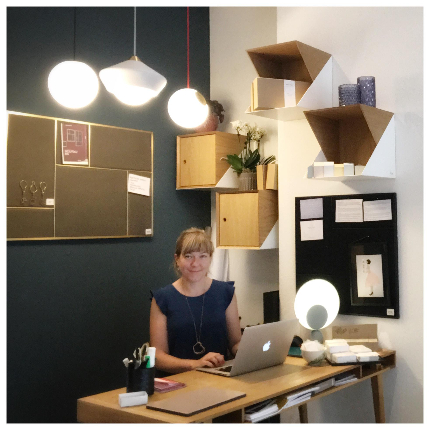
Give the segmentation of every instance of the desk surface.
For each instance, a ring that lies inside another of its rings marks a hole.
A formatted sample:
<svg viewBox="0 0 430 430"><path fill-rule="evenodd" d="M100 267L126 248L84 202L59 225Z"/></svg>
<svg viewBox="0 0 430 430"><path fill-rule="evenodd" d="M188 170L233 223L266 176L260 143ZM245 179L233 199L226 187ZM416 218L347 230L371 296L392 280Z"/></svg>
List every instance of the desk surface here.
<svg viewBox="0 0 430 430"><path fill-rule="evenodd" d="M94 423L110 422L125 423L137 422L174 423L207 422L217 417L241 411L246 407L264 400L299 390L323 380L346 372L353 371L359 379L353 383L337 387L333 387L310 399L318 398L380 374L395 366L395 352L384 350L381 355L385 357L383 364L370 364L363 367L358 365L336 366L325 365L318 367L308 366L303 358L288 357L283 365L272 367L231 378L195 371L184 372L168 378L185 383L187 387L167 393L155 393L150 397L150 401L155 401L175 396L179 396L183 393L205 387L211 387L246 392L245 397L188 417L147 409L145 405L140 406L121 408L118 403L118 394L125 392L125 387L115 390L79 399L78 403L77 416L79 422Z"/></svg>

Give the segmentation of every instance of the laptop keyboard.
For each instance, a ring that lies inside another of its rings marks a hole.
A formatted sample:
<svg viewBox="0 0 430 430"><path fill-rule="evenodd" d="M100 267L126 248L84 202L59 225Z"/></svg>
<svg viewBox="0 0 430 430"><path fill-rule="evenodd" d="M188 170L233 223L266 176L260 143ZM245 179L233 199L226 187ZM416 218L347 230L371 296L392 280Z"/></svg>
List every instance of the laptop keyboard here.
<svg viewBox="0 0 430 430"><path fill-rule="evenodd" d="M230 372L232 368L231 364L230 366L223 367L219 368L217 368L217 370L225 372Z"/></svg>

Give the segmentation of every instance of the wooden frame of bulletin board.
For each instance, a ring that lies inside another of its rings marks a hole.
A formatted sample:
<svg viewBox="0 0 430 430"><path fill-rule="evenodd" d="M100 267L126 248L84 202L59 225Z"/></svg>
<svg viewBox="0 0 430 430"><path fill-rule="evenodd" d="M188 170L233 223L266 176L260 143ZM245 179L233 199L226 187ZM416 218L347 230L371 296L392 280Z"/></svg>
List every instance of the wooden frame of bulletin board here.
<svg viewBox="0 0 430 430"><path fill-rule="evenodd" d="M39 240L147 237L153 234L153 133L150 132L13 112L8 112L7 155L7 240Z"/></svg>
<svg viewBox="0 0 430 430"><path fill-rule="evenodd" d="M318 278L327 280L335 286L340 296L340 314L348 314L392 318L399 318L398 244L397 239L397 206L395 193L380 193L376 194L362 194L308 197L296 197L295 202L296 278L297 290L307 281Z"/></svg>

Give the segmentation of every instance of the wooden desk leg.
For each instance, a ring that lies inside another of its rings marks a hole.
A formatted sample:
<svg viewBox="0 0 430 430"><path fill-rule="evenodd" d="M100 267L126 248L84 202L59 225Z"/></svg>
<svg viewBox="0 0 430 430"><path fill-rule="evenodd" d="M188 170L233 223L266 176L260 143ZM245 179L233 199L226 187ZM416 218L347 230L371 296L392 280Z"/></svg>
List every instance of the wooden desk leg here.
<svg viewBox="0 0 430 430"><path fill-rule="evenodd" d="M385 423L384 397L383 396L383 383L382 374L379 374L371 377L371 382L373 398L375 418L376 423Z"/></svg>
<svg viewBox="0 0 430 430"><path fill-rule="evenodd" d="M298 406L299 411L300 423L308 423L308 418L307 405L306 403Z"/></svg>

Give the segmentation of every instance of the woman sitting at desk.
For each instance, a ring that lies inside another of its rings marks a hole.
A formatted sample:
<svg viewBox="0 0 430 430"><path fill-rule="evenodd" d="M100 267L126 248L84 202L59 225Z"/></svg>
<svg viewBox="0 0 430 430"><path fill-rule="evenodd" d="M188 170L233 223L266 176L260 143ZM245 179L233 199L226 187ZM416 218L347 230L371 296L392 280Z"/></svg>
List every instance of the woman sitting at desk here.
<svg viewBox="0 0 430 430"><path fill-rule="evenodd" d="M157 369L172 374L186 371L201 367L217 367L223 365L228 352L235 356L241 337L236 295L234 293L233 282L223 282L212 279L207 276L214 249L212 242L203 230L193 228L183 231L177 240L174 258L175 269L181 277L173 283L154 292L150 312L150 345L156 348L156 360L155 365Z"/></svg>

